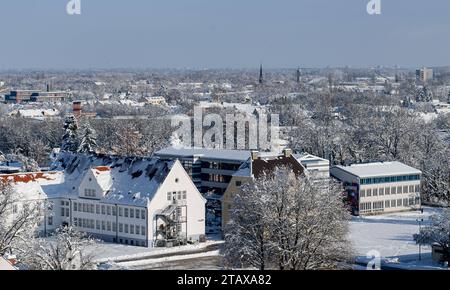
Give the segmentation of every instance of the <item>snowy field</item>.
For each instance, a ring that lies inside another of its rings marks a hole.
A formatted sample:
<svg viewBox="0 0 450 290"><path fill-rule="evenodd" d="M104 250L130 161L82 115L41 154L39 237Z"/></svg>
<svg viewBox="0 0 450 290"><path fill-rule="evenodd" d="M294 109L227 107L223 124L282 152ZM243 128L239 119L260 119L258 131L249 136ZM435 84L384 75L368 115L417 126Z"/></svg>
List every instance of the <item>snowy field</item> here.
<svg viewBox="0 0 450 290"><path fill-rule="evenodd" d="M382 263L382 268L387 269L391 268L400 269L443 269L431 262L431 247L421 246L422 260L419 262L419 248L413 239L413 235L419 232L419 224L417 220L424 219L422 226L427 224L430 216L439 213L442 209L425 207L423 215L419 211L411 212L397 213L366 217L353 217L350 223L350 238L357 256L357 261L363 263L367 261L366 256L368 252L374 250L380 252ZM114 244L98 244L94 249L97 262L108 262L126 269L221 269L220 255L218 249L223 242L216 238L205 243L171 248L145 248Z"/></svg>
<svg viewBox="0 0 450 290"><path fill-rule="evenodd" d="M423 215L419 211L388 214L378 216L362 217L353 217L350 226L351 232L350 236L359 261L367 261L365 258L368 252L374 250L379 252L382 259L382 264L388 267L394 267L402 269L441 269L437 265L433 265L431 257L431 247L425 246L421 246L421 261L419 261L419 246L413 241L413 235L419 232L419 223L417 220L424 219L422 226L427 224L431 215L439 213L443 209L426 207L425 206Z"/></svg>

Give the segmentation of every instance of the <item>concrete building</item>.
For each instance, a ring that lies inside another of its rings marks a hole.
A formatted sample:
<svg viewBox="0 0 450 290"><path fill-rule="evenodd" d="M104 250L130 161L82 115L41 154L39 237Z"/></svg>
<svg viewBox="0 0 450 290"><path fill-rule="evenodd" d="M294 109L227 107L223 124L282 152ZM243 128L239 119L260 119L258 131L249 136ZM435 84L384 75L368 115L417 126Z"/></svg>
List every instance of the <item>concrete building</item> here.
<svg viewBox="0 0 450 290"><path fill-rule="evenodd" d="M39 231L45 234L50 233L60 226L72 226L78 230L109 242L148 247L157 246L167 246L203 240L205 232L205 205L206 201L198 191L179 161L162 161L157 159L127 158L74 155L65 157L60 166L66 170L54 172L0 175L0 180L11 182L16 192L25 196L20 206L25 202L42 201L50 211L44 211Z"/></svg>
<svg viewBox="0 0 450 290"><path fill-rule="evenodd" d="M66 100L70 97L71 93L67 92L58 92L44 91L46 92L35 90L15 90L10 92L10 93L5 95L5 101L9 103L37 102L62 102Z"/></svg>
<svg viewBox="0 0 450 290"><path fill-rule="evenodd" d="M308 172L312 174L316 174L318 178L329 178L330 176L330 164L329 160L325 159L306 153L302 154L296 154L292 155L306 168Z"/></svg>
<svg viewBox="0 0 450 290"><path fill-rule="evenodd" d="M399 162L376 162L378 163L357 164L349 166L336 166L331 169L331 175L340 181L343 185L347 193L348 199L354 215L364 215L379 214L391 212L419 209L421 205L420 192L421 176L423 172Z"/></svg>
<svg viewBox="0 0 450 290"><path fill-rule="evenodd" d="M428 69L430 68L423 67L423 68L416 70L416 76L417 80L421 81L421 82L425 83L433 79L434 75L433 69Z"/></svg>

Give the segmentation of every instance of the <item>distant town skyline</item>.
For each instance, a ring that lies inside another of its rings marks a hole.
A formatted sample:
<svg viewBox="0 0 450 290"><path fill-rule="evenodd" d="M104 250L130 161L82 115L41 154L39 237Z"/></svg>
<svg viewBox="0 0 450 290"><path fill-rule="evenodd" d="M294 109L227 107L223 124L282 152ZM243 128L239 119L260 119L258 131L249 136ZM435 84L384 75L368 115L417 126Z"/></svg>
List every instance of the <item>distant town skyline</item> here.
<svg viewBox="0 0 450 290"><path fill-rule="evenodd" d="M332 1L328 0L215 0L139 0L131 1L81 0L83 14L70 16L66 12L66 5L70 0L44 0L36 1L14 0L2 0L0 4L0 25L3 29L0 50L0 71L14 69L154 69L172 68L176 69L257 68L262 63L265 69L343 67L363 68L379 66L409 68L443 66L450 66L450 41L447 36L450 31L450 2L434 0L425 1L413 0L388 1L382 0L382 15L368 15L366 9L367 0Z"/></svg>

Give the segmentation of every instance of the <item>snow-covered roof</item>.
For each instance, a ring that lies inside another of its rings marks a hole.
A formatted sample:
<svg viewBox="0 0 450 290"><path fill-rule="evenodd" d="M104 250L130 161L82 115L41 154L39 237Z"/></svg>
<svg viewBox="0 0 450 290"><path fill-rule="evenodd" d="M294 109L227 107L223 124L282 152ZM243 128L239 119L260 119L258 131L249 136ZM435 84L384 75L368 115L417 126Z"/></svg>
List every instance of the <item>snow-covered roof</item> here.
<svg viewBox="0 0 450 290"><path fill-rule="evenodd" d="M400 162L395 161L393 162L381 162L361 164L356 164L349 166L337 166L335 167L361 178L372 177L394 176L419 174L423 173L419 170L404 164Z"/></svg>
<svg viewBox="0 0 450 290"><path fill-rule="evenodd" d="M7 260L2 257L0 257L0 271L7 270L16 270L16 268L11 265Z"/></svg>
<svg viewBox="0 0 450 290"><path fill-rule="evenodd" d="M65 153L60 156L59 160L58 169L64 170L64 183L56 185L43 186L44 191L49 195L64 195L73 196L78 195L78 189L83 179L88 172L92 172L98 183L106 193L102 201L121 204L146 205L153 197L174 165L174 161L163 161L156 158L123 157L107 156L73 155Z"/></svg>
<svg viewBox="0 0 450 290"><path fill-rule="evenodd" d="M209 149L201 148L185 148L179 149L172 147L168 147L157 152L156 155L160 157L168 157L166 156L183 158L200 157L204 159L224 160L229 161L235 161L244 162L250 158L250 151L244 150Z"/></svg>

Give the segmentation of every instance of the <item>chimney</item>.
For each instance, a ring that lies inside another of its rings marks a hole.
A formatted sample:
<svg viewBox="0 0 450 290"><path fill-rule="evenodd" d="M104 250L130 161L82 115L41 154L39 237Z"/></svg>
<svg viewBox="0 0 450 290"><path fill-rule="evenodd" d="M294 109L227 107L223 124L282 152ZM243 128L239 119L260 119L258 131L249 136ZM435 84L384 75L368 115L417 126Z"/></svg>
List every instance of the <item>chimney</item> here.
<svg viewBox="0 0 450 290"><path fill-rule="evenodd" d="M259 152L257 151L251 151L251 156L252 160L258 160L259 158Z"/></svg>
<svg viewBox="0 0 450 290"><path fill-rule="evenodd" d="M80 101L76 101L74 102L73 103L73 115L78 118L79 117L81 117L82 111L82 105Z"/></svg>
<svg viewBox="0 0 450 290"><path fill-rule="evenodd" d="M286 158L288 158L292 156L292 149L285 149L284 148L283 153Z"/></svg>

